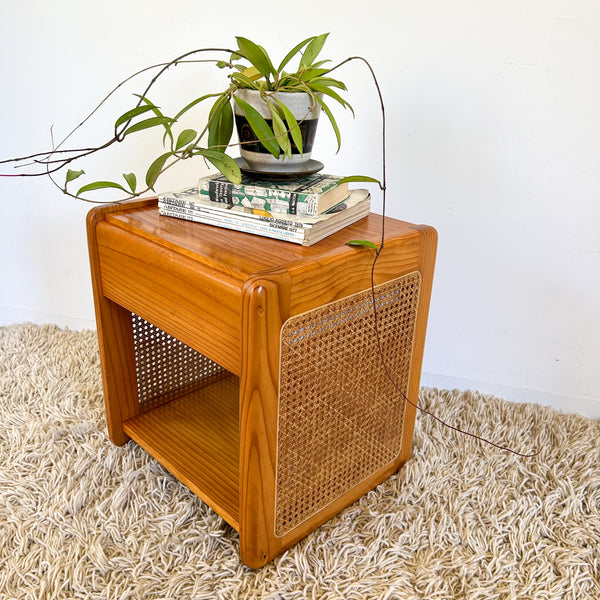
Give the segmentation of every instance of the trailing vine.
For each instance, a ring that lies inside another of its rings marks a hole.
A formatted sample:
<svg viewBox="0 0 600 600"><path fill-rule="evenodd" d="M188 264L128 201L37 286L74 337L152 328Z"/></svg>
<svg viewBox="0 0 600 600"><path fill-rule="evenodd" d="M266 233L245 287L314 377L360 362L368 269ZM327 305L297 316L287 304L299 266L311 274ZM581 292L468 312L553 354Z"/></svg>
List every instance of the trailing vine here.
<svg viewBox="0 0 600 600"><path fill-rule="evenodd" d="M341 146L341 135L335 117L328 104L331 100L353 112L352 106L339 94L348 90L344 82L329 76L334 69L325 66L330 60L320 60L319 57L329 33L307 38L294 46L276 68L265 48L244 37L237 37L238 48L202 48L189 51L167 62L142 69L117 85L83 121L77 126L56 146L47 151L0 161L0 164L10 164L19 169L34 167L26 172L5 174L1 176L26 177L48 176L65 195L95 203L84 195L101 189L112 188L126 195L110 202L127 200L152 192L160 176L182 160L199 157L210 163L231 181L238 184L241 180L240 168L227 151L232 146L233 118L232 101L240 107L261 144L276 158L291 156L292 144L302 153L300 123L283 102L274 97L275 92L301 91L310 95L313 106L319 105L327 117L335 133L339 150ZM138 178L133 172L123 173L123 181L100 180L87 183L74 192L70 191L70 184L86 173L83 169L71 168L74 163L129 139L133 134L155 128L162 131L162 150L149 166L144 177L145 186L138 190ZM193 99L186 104L172 117L164 114L157 104L150 99L150 93L157 82L168 69L181 63L211 63L219 69L229 69L226 87ZM116 119L111 137L105 142L95 147L64 149L65 143L98 109L110 97L128 81L152 69L158 69L142 93L135 95L137 103ZM188 128L176 134L173 127L190 110L207 101L212 101L208 119L199 130ZM238 89L259 90L266 101L271 117L271 125L253 108L235 95ZM66 169L65 182L61 185L56 181L55 174ZM193 58L204 53L218 54L221 58L201 59ZM292 73L285 70L295 57L300 62Z"/></svg>

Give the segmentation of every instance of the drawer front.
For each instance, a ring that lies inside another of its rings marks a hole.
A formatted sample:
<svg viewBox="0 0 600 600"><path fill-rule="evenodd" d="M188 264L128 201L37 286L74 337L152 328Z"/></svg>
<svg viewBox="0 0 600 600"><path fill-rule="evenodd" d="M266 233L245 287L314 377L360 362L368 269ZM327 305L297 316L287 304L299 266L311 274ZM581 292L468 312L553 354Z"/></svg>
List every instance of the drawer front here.
<svg viewBox="0 0 600 600"><path fill-rule="evenodd" d="M98 256L101 275L102 293L108 298L153 324L236 375L240 374L241 286L239 281L144 239L126 232L103 221L97 225Z"/></svg>

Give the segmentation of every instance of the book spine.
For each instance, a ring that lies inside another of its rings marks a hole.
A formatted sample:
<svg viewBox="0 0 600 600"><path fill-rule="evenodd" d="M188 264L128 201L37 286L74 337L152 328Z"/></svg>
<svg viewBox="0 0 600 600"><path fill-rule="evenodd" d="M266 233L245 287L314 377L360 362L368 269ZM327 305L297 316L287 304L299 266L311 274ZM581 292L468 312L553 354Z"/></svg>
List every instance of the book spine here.
<svg viewBox="0 0 600 600"><path fill-rule="evenodd" d="M159 210L167 210L183 214L187 214L196 215L205 219L218 220L222 220L242 226L252 227L267 228L288 232L302 236L304 233L305 227L301 224L296 224L288 222L267 220L263 217L248 215L226 211L228 212L206 210L172 204L163 201L159 203Z"/></svg>
<svg viewBox="0 0 600 600"><path fill-rule="evenodd" d="M270 226L259 223L245 222L241 222L233 218L221 217L215 217L191 210L182 209L178 210L171 207L164 206L159 206L159 211L161 215L178 218L238 231L246 233L250 233L281 240L289 241L302 244L305 236L302 231Z"/></svg>
<svg viewBox="0 0 600 600"><path fill-rule="evenodd" d="M208 194L211 200L211 201L233 205L233 184L227 181L227 182L216 180L210 180L208 187Z"/></svg>
<svg viewBox="0 0 600 600"><path fill-rule="evenodd" d="M248 212L242 212L234 210L229 210L218 205L214 206L208 206L204 203L195 202L191 199L179 198L164 195L159 198L159 206L174 210L187 210L194 211L209 216L222 216L234 219L243 222L261 222L276 227L298 231L312 227L312 223L304 223L287 218L281 218Z"/></svg>

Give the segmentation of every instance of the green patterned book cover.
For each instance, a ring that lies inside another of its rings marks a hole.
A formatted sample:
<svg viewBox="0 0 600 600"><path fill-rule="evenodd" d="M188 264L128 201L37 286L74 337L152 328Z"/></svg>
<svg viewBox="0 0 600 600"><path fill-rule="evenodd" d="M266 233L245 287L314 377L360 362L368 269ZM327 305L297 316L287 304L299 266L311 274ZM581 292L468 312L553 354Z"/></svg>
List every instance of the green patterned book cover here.
<svg viewBox="0 0 600 600"><path fill-rule="evenodd" d="M233 184L220 174L216 174L201 178L198 185L199 192L207 196L211 201L232 205L240 205L259 210L263 210L270 213L282 213L305 216L315 216L324 212L348 196L348 184L337 185L342 177L324 174L318 174L291 181L267 181L243 176L241 184Z"/></svg>

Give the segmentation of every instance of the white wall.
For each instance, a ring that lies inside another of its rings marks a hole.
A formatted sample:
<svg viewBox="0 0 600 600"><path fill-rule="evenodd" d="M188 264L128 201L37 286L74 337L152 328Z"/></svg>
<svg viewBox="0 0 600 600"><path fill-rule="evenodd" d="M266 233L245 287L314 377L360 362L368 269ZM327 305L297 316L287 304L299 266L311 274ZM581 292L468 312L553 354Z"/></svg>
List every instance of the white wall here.
<svg viewBox="0 0 600 600"><path fill-rule="evenodd" d="M389 215L434 225L439 230L439 251L424 366L423 383L481 389L513 400L538 401L600 417L600 141L600 4L595 0L468 0L380 1L336 0L301 3L313 16L302 20L295 34L288 33L298 8L271 0L251 4L234 0L227 3L138 1L92 3L30 0L4 2L0 8L0 109L1 113L0 158L48 148L51 124L58 140L114 85L138 68L170 58L195 47L233 45L235 34L259 39L278 56L305 36L330 30L329 55L334 59L360 54L370 59L381 81L388 117ZM84 224L88 205L65 197L46 180L0 179L0 324L29 320L77 327L94 327ZM341 117L345 142L341 153L335 156L332 136L321 127L315 157L326 163L328 172L380 174L378 114L375 93L365 69L355 63L344 70L358 119ZM88 170L96 178L121 176L154 156L143 145L103 159ZM179 67L157 101L167 112L175 93L200 94L209 75L207 69ZM117 115L131 105L131 93L143 87L141 83L127 90L85 130L78 143L100 142ZM201 165L190 165L162 182L166 189L189 184L203 171Z"/></svg>

